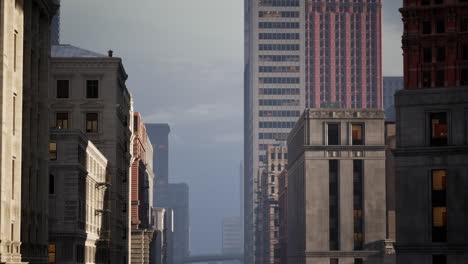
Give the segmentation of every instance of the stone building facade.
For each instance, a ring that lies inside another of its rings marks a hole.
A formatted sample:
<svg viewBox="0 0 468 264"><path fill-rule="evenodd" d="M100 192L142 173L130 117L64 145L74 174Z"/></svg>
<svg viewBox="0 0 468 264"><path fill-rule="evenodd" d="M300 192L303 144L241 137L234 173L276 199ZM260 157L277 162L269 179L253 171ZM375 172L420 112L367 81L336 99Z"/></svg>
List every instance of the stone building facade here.
<svg viewBox="0 0 468 264"><path fill-rule="evenodd" d="M275 260L278 256L276 249L279 242L279 210L278 197L279 185L278 176L287 165L288 158L287 155L287 146L283 143L272 145L267 145L267 161L264 168L260 169L258 181L258 203L256 215L256 252L255 263L260 264L274 264Z"/></svg>
<svg viewBox="0 0 468 264"><path fill-rule="evenodd" d="M468 262L468 228L467 224L468 193L466 189L468 182L468 22L468 2L464 0L405 0L401 11L404 24L404 32L402 41L404 69L404 89L396 93L395 100L397 117L396 126L397 137L395 154L396 174L396 243L397 263L406 264L426 263L439 264L455 264Z"/></svg>
<svg viewBox="0 0 468 264"><path fill-rule="evenodd" d="M153 147L146 132L146 128L142 120L140 113L134 112L133 139L133 161L131 171L131 259L131 263L150 263L150 246L154 237L154 230L150 224L152 210L154 173L153 172Z"/></svg>
<svg viewBox="0 0 468 264"><path fill-rule="evenodd" d="M23 86L22 143L22 152L21 171L22 177L21 188L21 243L23 261L31 263L47 263L48 241L48 151L49 144L48 103L48 93L50 70L50 24L57 7L53 0L31 0L27 1L16 1L18 5L22 5L24 12Z"/></svg>
<svg viewBox="0 0 468 264"><path fill-rule="evenodd" d="M50 131L49 156L49 183L48 188L49 200L49 258L48 263L103 263L96 258L98 241L104 233L103 216L105 211L104 200L106 190L109 186L110 180L107 174L107 160L92 142L87 139L84 133L79 130L65 129L54 129Z"/></svg>
<svg viewBox="0 0 468 264"><path fill-rule="evenodd" d="M51 80L48 93L50 94L48 124L51 128L62 129L76 129L82 131L108 160L107 170L110 181L110 185L105 194L105 209L103 215L103 222L97 255L98 262L116 264L129 262L130 234L130 216L129 211L130 187L130 169L132 154L131 144L133 124L133 112L132 99L125 83L127 76L123 66L121 58L111 57L112 51L106 56L69 45L52 45Z"/></svg>
<svg viewBox="0 0 468 264"><path fill-rule="evenodd" d="M288 184L288 173L285 168L278 176L278 195L279 217L279 242L276 248L278 253L276 257L275 263L280 264L287 264L287 212L288 208L287 206Z"/></svg>
<svg viewBox="0 0 468 264"><path fill-rule="evenodd" d="M0 113L2 121L0 125L1 132L0 141L1 155L0 178L0 184L1 188L0 197L1 202L0 209L0 263L21 263L21 238L20 233L21 229L21 169L22 157L21 153L22 137L22 122L23 70L24 7L22 2L11 0L2 1L0 12L0 46L1 54L0 63L1 67L0 84L2 95L0 102L2 111Z"/></svg>
<svg viewBox="0 0 468 264"><path fill-rule="evenodd" d="M302 116L288 138L288 208L287 231L288 242L287 246L288 264L332 264L339 263L343 264L360 263L372 264L383 263L384 243L386 236L385 168L384 111L379 109L307 109Z"/></svg>

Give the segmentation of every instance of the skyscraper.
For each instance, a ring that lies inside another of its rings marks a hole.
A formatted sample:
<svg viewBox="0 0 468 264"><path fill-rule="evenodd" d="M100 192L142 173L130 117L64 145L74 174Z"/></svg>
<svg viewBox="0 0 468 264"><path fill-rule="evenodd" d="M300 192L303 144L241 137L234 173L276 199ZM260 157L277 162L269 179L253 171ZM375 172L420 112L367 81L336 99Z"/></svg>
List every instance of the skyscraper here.
<svg viewBox="0 0 468 264"><path fill-rule="evenodd" d="M467 222L468 194L465 189L468 184L468 43L468 0L405 0L401 10L405 29L402 42L404 61L404 89L397 92L395 98L396 114L396 133L397 137L395 154L396 174L396 243L397 263L402 264L430 263L435 264L449 264L468 263L468 229Z"/></svg>
<svg viewBox="0 0 468 264"><path fill-rule="evenodd" d="M395 121L396 116L395 109L394 100L394 96L397 91L401 89L403 89L403 77L401 76L391 76L385 77L384 75L383 80L383 84L384 102L383 107L385 111L385 117L386 121Z"/></svg>
<svg viewBox="0 0 468 264"><path fill-rule="evenodd" d="M170 128L168 124L157 124L147 123L146 126L148 135L150 139L154 146L154 154L153 163L155 171L155 181L160 182L168 183L168 178L169 156L169 141L168 137L170 132Z"/></svg>
<svg viewBox="0 0 468 264"><path fill-rule="evenodd" d="M296 0L263 0L253 1L245 0L244 115L244 158L245 162L244 201L244 233L245 263L254 263L254 217L257 185L254 180L259 168L266 160L266 146L277 141L284 141L305 107L312 108L382 108L381 45L381 0L333 0L329 1L313 0L304 1Z"/></svg>

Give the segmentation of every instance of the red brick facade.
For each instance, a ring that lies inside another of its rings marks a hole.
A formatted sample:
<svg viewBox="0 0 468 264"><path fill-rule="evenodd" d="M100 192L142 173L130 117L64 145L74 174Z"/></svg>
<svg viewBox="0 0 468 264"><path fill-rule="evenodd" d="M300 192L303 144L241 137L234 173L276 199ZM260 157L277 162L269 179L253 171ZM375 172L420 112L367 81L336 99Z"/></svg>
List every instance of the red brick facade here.
<svg viewBox="0 0 468 264"><path fill-rule="evenodd" d="M400 10L403 16L404 26L403 44L404 62L405 89L410 89L440 87L449 87L468 86L468 0L404 0L404 7Z"/></svg>

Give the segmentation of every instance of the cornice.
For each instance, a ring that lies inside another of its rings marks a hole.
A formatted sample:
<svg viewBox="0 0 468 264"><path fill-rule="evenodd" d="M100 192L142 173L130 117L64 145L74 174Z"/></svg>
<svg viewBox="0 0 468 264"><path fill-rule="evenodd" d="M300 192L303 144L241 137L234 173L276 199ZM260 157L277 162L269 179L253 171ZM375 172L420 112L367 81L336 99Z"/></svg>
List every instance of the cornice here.
<svg viewBox="0 0 468 264"><path fill-rule="evenodd" d="M392 150L393 154L397 157L402 156L435 156L448 155L463 154L468 155L468 144L463 146L457 146L435 147L424 147L402 148L397 148Z"/></svg>
<svg viewBox="0 0 468 264"><path fill-rule="evenodd" d="M333 108L329 109L305 109L305 117L309 119L384 119L384 111L380 109L344 109Z"/></svg>

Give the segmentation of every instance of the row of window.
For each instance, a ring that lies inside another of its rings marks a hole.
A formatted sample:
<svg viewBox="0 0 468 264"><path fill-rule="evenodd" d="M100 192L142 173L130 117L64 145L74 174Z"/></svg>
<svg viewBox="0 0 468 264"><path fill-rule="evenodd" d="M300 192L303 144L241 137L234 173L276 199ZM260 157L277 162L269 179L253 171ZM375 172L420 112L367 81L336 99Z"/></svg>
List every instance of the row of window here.
<svg viewBox="0 0 468 264"><path fill-rule="evenodd" d="M270 153L270 159L274 160L276 159L280 160L284 159L288 159L288 153L284 153L284 156L283 153L280 152L276 154L274 153Z"/></svg>
<svg viewBox="0 0 468 264"><path fill-rule="evenodd" d="M298 84L300 80L300 78L298 77L260 77L259 79L259 83L262 84Z"/></svg>
<svg viewBox="0 0 468 264"><path fill-rule="evenodd" d="M259 139L269 139L282 140L286 140L288 136L288 133L259 133Z"/></svg>
<svg viewBox="0 0 468 264"><path fill-rule="evenodd" d="M297 11L259 11L259 17L263 18L266 17L276 17L291 18L295 18L299 17L299 12Z"/></svg>
<svg viewBox="0 0 468 264"><path fill-rule="evenodd" d="M289 72L293 73L297 73L300 71L300 67L298 66L259 66L259 72L268 72L279 73L284 72L288 73Z"/></svg>
<svg viewBox="0 0 468 264"><path fill-rule="evenodd" d="M56 98L62 99L63 98L69 98L70 96L70 81L68 80L57 80L56 84L57 84ZM99 96L99 81L97 80L86 80L86 98L98 98Z"/></svg>
<svg viewBox="0 0 468 264"><path fill-rule="evenodd" d="M279 164L276 166L273 164L271 164L270 168L271 172L274 172L276 167L277 169L278 170L276 171L281 172L283 168L281 164ZM272 187L271 190L272 193L274 193L274 187ZM274 183L274 180L273 181Z"/></svg>
<svg viewBox="0 0 468 264"><path fill-rule="evenodd" d="M300 46L299 44L259 44L259 50L263 51L264 50L299 50Z"/></svg>
<svg viewBox="0 0 468 264"><path fill-rule="evenodd" d="M277 7L275 6L284 7L298 7L299 5L299 0L259 0L259 5L262 6L268 6Z"/></svg>
<svg viewBox="0 0 468 264"><path fill-rule="evenodd" d="M445 85L445 76L446 72L443 70L437 70L433 72L429 70L423 70L422 73L422 87L427 88L434 87L444 87ZM465 68L460 70L460 85L464 86L468 86L468 68Z"/></svg>
<svg viewBox="0 0 468 264"><path fill-rule="evenodd" d="M259 90L259 94L262 95L299 95L300 93L300 89L298 88L260 88Z"/></svg>
<svg viewBox="0 0 468 264"><path fill-rule="evenodd" d="M298 22L259 22L259 28L267 28L286 29L297 29L300 27L300 23Z"/></svg>
<svg viewBox="0 0 468 264"><path fill-rule="evenodd" d="M259 122L259 127L262 128L292 128L295 126L296 122Z"/></svg>
<svg viewBox="0 0 468 264"><path fill-rule="evenodd" d="M296 40L300 38L300 34L298 33L259 33L259 39L284 39L289 40L293 39Z"/></svg>
<svg viewBox="0 0 468 264"><path fill-rule="evenodd" d="M299 106L300 104L300 100L290 99L260 99L259 101L259 105L262 106Z"/></svg>
<svg viewBox="0 0 468 264"><path fill-rule="evenodd" d="M265 110L261 110L263 111L259 111L259 116L262 117L299 117L300 115L300 111L281 111Z"/></svg>
<svg viewBox="0 0 468 264"><path fill-rule="evenodd" d="M86 133L97 133L98 131L98 113L91 113L87 112L89 113L85 113L85 129ZM58 129L69 129L69 113L67 112L58 112L57 114L56 112L56 117L55 128Z"/></svg>
<svg viewBox="0 0 468 264"><path fill-rule="evenodd" d="M341 125L338 123L331 123L327 124L327 145L341 145ZM362 124L352 124L351 127L352 133L351 137L353 137L351 141L352 145L364 145L364 125Z"/></svg>
<svg viewBox="0 0 468 264"><path fill-rule="evenodd" d="M259 61L264 62L296 62L300 60L300 56L298 55L259 55Z"/></svg>

